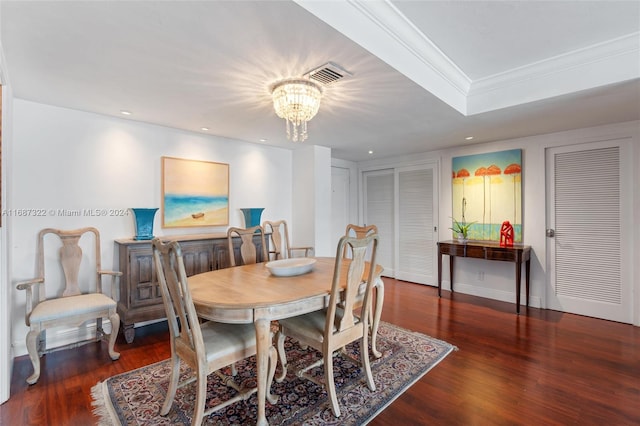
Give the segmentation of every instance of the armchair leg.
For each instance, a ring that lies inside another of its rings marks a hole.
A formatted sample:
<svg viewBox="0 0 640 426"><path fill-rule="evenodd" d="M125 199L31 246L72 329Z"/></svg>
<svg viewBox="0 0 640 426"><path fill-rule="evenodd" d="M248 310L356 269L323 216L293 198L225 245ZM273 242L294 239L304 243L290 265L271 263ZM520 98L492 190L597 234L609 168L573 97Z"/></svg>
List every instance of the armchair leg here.
<svg viewBox="0 0 640 426"><path fill-rule="evenodd" d="M95 341L98 343L105 338L106 335L103 328L102 318L97 318L96 321L96 332Z"/></svg>
<svg viewBox="0 0 640 426"><path fill-rule="evenodd" d="M115 311L110 315L109 319L111 323L111 333L110 331L108 346L109 354L112 360L116 360L120 358L120 353L115 351L115 345L120 324L120 320L119 316Z"/></svg>
<svg viewBox="0 0 640 426"><path fill-rule="evenodd" d="M38 381L40 374L40 361L38 349L38 339L40 335L40 331L31 329L28 333L26 337L26 345L29 355L31 361L33 366L34 371L32 375L27 378L27 383L31 385L36 383Z"/></svg>

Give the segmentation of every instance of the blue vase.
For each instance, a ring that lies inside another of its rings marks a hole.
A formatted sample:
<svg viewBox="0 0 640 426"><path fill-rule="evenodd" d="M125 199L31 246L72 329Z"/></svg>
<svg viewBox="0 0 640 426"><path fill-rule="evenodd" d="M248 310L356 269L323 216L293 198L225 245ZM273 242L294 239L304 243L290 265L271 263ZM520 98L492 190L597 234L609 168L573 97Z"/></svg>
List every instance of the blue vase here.
<svg viewBox="0 0 640 426"><path fill-rule="evenodd" d="M261 215L264 209L265 208L241 208L240 210L243 212L245 221L245 227L248 228L260 225L261 221Z"/></svg>
<svg viewBox="0 0 640 426"><path fill-rule="evenodd" d="M131 208L134 214L135 223L136 227L136 234L134 238L136 240L150 240L154 238L153 231L154 218L158 208Z"/></svg>

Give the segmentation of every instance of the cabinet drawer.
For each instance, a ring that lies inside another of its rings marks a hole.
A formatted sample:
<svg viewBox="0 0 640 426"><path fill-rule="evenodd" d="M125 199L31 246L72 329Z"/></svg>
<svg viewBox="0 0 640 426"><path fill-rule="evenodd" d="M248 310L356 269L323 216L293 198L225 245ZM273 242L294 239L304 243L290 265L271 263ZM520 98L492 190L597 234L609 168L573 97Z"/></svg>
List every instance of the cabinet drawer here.
<svg viewBox="0 0 640 426"><path fill-rule="evenodd" d="M465 255L466 257L479 258L485 258L485 248L481 246L473 245L467 245Z"/></svg>
<svg viewBox="0 0 640 426"><path fill-rule="evenodd" d="M509 250L496 248L486 248L486 254L485 258L488 260L492 260L505 261L515 262L517 258L517 252L513 250Z"/></svg>
<svg viewBox="0 0 640 426"><path fill-rule="evenodd" d="M460 256L465 256L465 246L463 245L447 244L439 244L439 249L440 253L445 255Z"/></svg>

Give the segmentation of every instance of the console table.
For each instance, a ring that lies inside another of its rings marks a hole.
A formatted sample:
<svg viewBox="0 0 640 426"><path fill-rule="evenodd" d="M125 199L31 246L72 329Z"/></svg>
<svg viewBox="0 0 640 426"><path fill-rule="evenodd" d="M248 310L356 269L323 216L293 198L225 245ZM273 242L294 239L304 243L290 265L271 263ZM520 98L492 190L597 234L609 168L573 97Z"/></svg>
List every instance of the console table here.
<svg viewBox="0 0 640 426"><path fill-rule="evenodd" d="M526 286L526 306L529 305L530 258L530 246L519 244L515 244L509 247L502 247L498 242L478 241L470 241L463 243L452 240L438 242L438 295L441 296L442 269L442 255L449 255L449 268L451 284L451 292L453 292L454 260L455 256L492 260L514 262L516 275L516 312L520 314L521 267L522 263L525 262Z"/></svg>
<svg viewBox="0 0 640 426"><path fill-rule="evenodd" d="M135 335L134 323L166 318L162 297L158 285L153 257L151 240L116 239L115 244L118 253L119 269L123 274L120 278L120 295L117 307L123 334L127 343L133 342ZM164 241L178 241L181 247L187 276L224 268L230 265L229 258L227 236L225 232L215 234L197 234L159 237ZM257 235L254 239L260 261L265 261L260 256L262 244L260 239ZM239 253L240 239L234 236L234 250Z"/></svg>

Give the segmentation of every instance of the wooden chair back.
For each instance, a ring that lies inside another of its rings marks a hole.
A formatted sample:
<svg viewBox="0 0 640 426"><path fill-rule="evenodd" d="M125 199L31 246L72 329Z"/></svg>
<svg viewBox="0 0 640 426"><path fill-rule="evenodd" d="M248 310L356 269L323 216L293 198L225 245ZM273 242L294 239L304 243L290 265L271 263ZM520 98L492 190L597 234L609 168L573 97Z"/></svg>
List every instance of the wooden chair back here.
<svg viewBox="0 0 640 426"><path fill-rule="evenodd" d="M198 319L188 287L188 283L183 261L182 252L178 242L174 241L165 243L156 238L153 242L153 253L155 261L157 277L166 313L170 335L171 348L182 358L196 360L198 365L206 366L205 350L203 338Z"/></svg>
<svg viewBox="0 0 640 426"><path fill-rule="evenodd" d="M374 283L374 274L378 241L378 234L370 234L362 237L355 237L343 236L340 240L337 248L336 261L329 304L327 311L325 327L325 338L329 340L345 341L346 344L362 336L361 325L368 322L372 288ZM368 256L370 267L363 298L361 294L361 286ZM351 253L350 261L345 271L344 255L347 251ZM358 307L361 311L357 317L354 316L354 311ZM346 283L343 290L342 283Z"/></svg>
<svg viewBox="0 0 640 426"><path fill-rule="evenodd" d="M372 234L378 234L378 230L376 225L369 225L361 226L353 224L347 224L345 232L345 236L350 236L358 238L362 238ZM344 255L350 257L349 247L347 245Z"/></svg>
<svg viewBox="0 0 640 426"><path fill-rule="evenodd" d="M40 231L38 235L38 241L37 256L38 260L37 273L38 278L45 279L45 237L49 234L54 234L59 238L62 244L58 251L60 264L64 275L64 288L62 294L56 297L67 297L81 294L83 292L102 293L102 286L99 271L101 271L101 259L100 236L98 230L92 226L74 230L63 230L51 228L47 228ZM79 244L79 240L86 234L93 234L94 244L94 254L91 260L92 265L95 269L95 289L80 288L80 269L83 258L83 251ZM46 298L44 286L41 286L40 300L45 300Z"/></svg>
<svg viewBox="0 0 640 426"><path fill-rule="evenodd" d="M265 233L262 226L258 225L250 228L241 228L233 227L229 228L227 232L229 259L230 266L237 266L247 264L252 264L267 261L268 259L267 247L265 243ZM234 240L239 237L240 241L239 258L236 257L236 251L234 247ZM260 248L258 248L254 242L256 235L260 240Z"/></svg>
<svg viewBox="0 0 640 426"><path fill-rule="evenodd" d="M265 231L269 236L270 243L269 250L270 259L271 258L275 260L280 259L290 258L291 254L289 250L289 239L287 222L283 220L277 221L267 221L263 222L263 227Z"/></svg>
<svg viewBox="0 0 640 426"><path fill-rule="evenodd" d="M263 222L263 227L265 232L268 236L270 244L269 247L269 255L271 260L285 259L294 257L294 251L304 251L304 257L307 257L313 254L313 247L308 246L300 247L292 247L290 243L288 225L285 220L279 220L277 221L267 221Z"/></svg>

